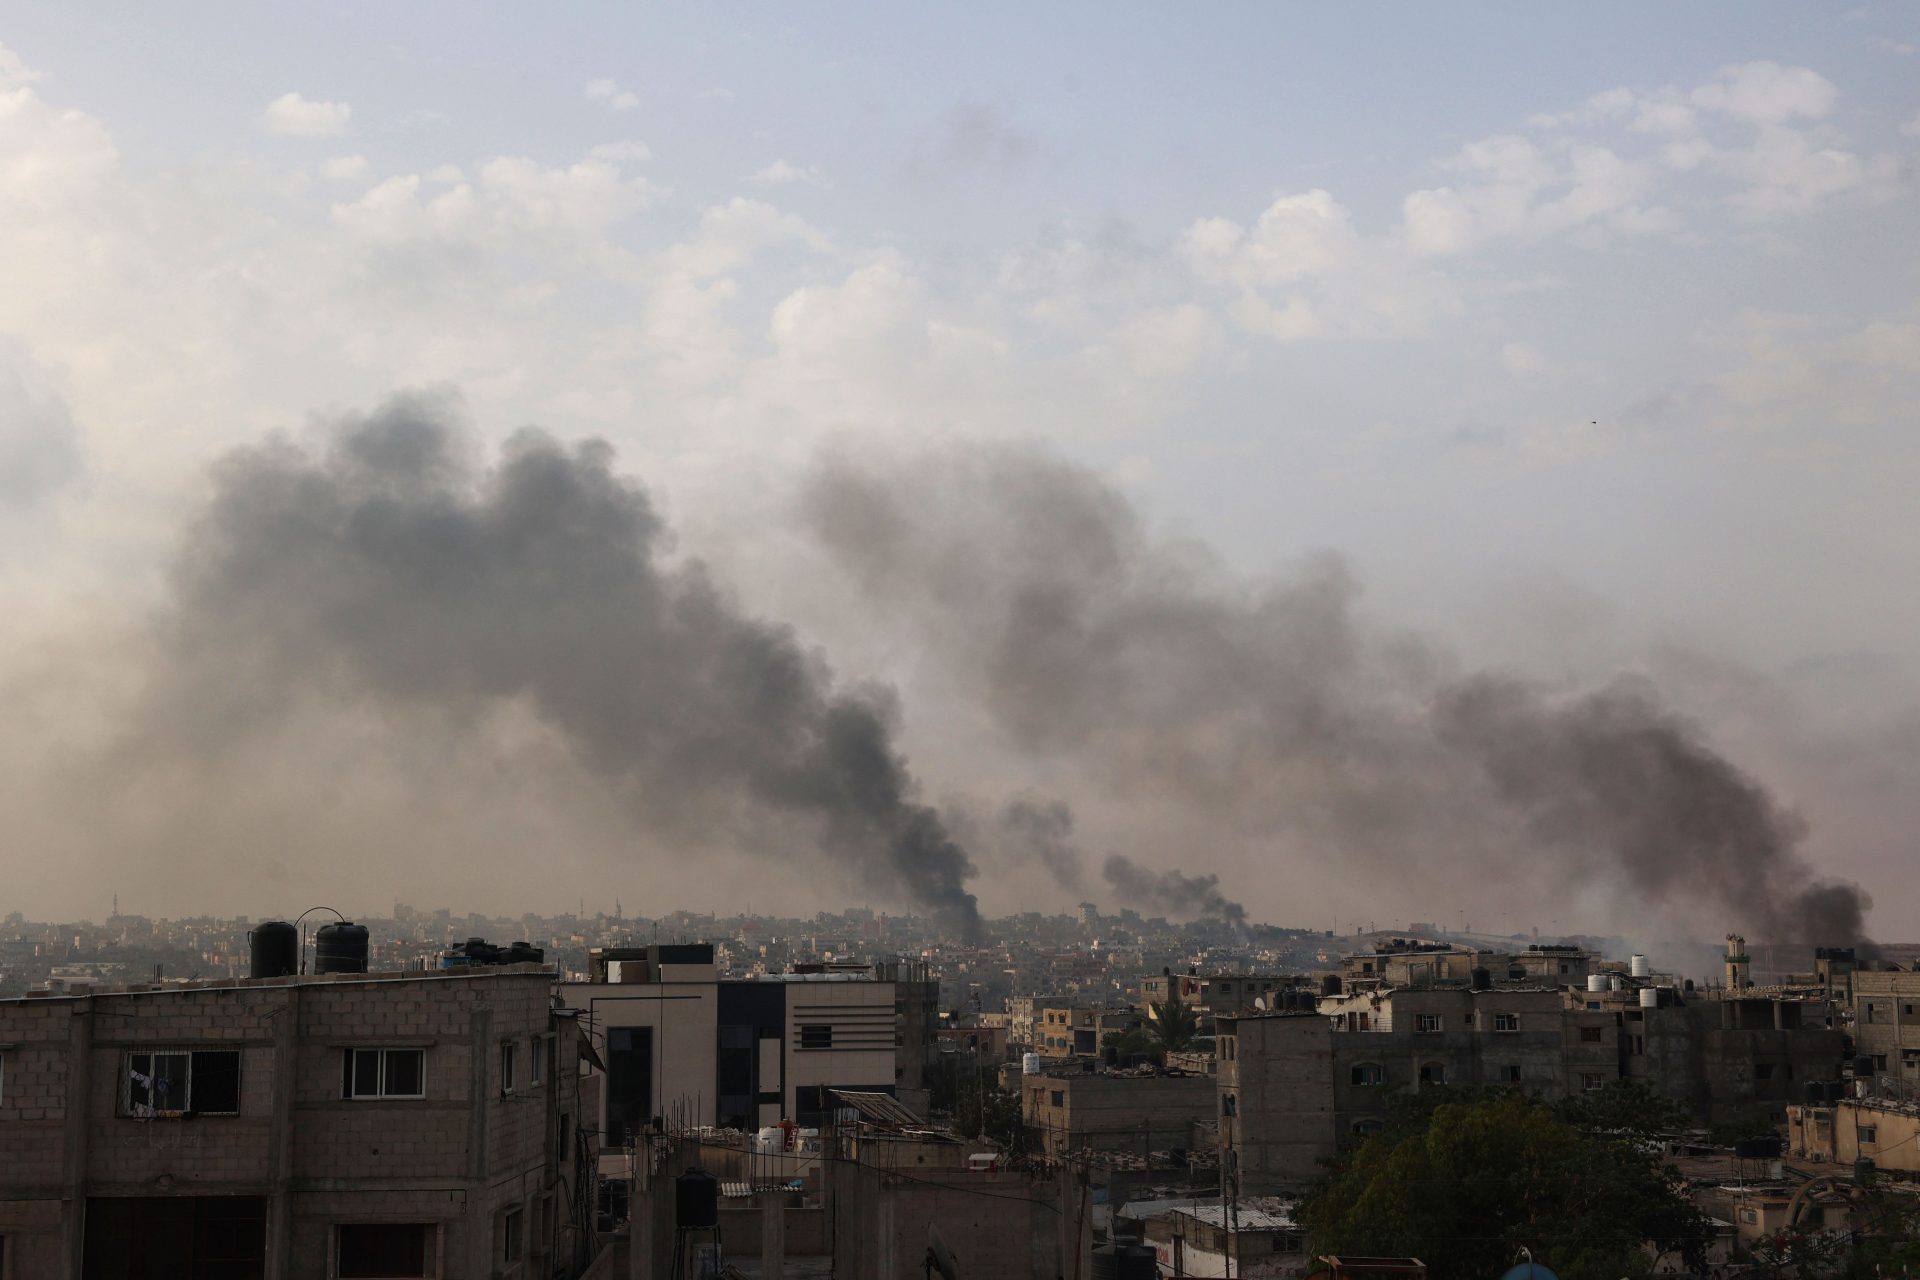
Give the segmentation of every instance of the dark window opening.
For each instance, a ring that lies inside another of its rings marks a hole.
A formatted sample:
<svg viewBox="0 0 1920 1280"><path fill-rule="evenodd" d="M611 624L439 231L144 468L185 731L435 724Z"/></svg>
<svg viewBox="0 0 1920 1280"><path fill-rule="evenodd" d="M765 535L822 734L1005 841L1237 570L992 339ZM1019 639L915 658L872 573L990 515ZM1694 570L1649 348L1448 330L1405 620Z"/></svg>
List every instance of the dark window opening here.
<svg viewBox="0 0 1920 1280"><path fill-rule="evenodd" d="M800 1048L805 1049L831 1049L833 1045L833 1027L829 1024L807 1024L800 1027Z"/></svg>
<svg viewBox="0 0 1920 1280"><path fill-rule="evenodd" d="M1580 1027L1580 1038L1582 1043L1603 1043L1603 1028L1596 1026Z"/></svg>
<svg viewBox="0 0 1920 1280"><path fill-rule="evenodd" d="M231 1115L239 1112L240 1054L238 1050L161 1051L127 1053L122 1095L123 1115L147 1118L162 1115Z"/></svg>
<svg viewBox="0 0 1920 1280"><path fill-rule="evenodd" d="M353 1100L365 1100L387 1098L419 1098L424 1096L424 1049L346 1049L343 1059L342 1098Z"/></svg>
<svg viewBox="0 0 1920 1280"><path fill-rule="evenodd" d="M240 1280L260 1280L265 1274L266 1234L266 1201L263 1197L179 1196L171 1197L88 1197L85 1210L82 1280Z"/></svg>
<svg viewBox="0 0 1920 1280"><path fill-rule="evenodd" d="M613 1146L625 1146L652 1115L652 1027L609 1028L607 1070L607 1143Z"/></svg>
<svg viewBox="0 0 1920 1280"><path fill-rule="evenodd" d="M433 1231L432 1224L400 1223L340 1224L337 1229L337 1275L343 1278L392 1278L425 1277L431 1274Z"/></svg>

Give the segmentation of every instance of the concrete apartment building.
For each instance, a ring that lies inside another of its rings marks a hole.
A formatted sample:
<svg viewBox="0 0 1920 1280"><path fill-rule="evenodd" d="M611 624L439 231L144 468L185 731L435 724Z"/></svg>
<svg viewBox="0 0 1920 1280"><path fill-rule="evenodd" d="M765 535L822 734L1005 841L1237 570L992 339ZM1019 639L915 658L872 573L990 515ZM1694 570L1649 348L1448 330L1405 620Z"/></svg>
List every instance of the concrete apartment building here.
<svg viewBox="0 0 1920 1280"><path fill-rule="evenodd" d="M575 1228L581 1181L577 1021L552 1005L550 970L518 964L441 973L354 974L226 981L0 1000L0 1240L6 1280L122 1280L182 1276L240 1280L330 1280L334 1277L546 1277L577 1274L589 1242Z"/></svg>
<svg viewBox="0 0 1920 1280"><path fill-rule="evenodd" d="M1583 984L1594 970L1593 954L1572 945L1536 944L1512 953L1416 939L1397 938L1375 944L1372 950L1344 957L1340 973L1346 988L1415 987L1470 984L1477 969L1491 979L1547 986L1575 986Z"/></svg>
<svg viewBox="0 0 1920 1280"><path fill-rule="evenodd" d="M1669 987L1632 987L1630 980L1604 991L1569 990L1562 995L1571 1013L1603 1014L1617 1026L1618 1075L1690 1106L1708 1124L1750 1119L1776 1123L1785 1119L1788 1106L1804 1097L1805 1084L1839 1077L1846 1035L1834 1026L1830 1006L1819 1000L1713 992L1689 993Z"/></svg>
<svg viewBox="0 0 1920 1280"><path fill-rule="evenodd" d="M1880 1171L1910 1175L1920 1174L1920 1102L1868 1097L1796 1104L1788 1108L1787 1141L1789 1152L1797 1157L1828 1161L1848 1170L1859 1159L1871 1160Z"/></svg>
<svg viewBox="0 0 1920 1280"><path fill-rule="evenodd" d="M1217 1107L1215 1082L1211 1076L1174 1073L1090 1072L1055 1076L1029 1075L1020 1080L1023 1125L1035 1136L1048 1158L1059 1159L1074 1151L1128 1150L1141 1152L1190 1147L1195 1124L1212 1120Z"/></svg>
<svg viewBox="0 0 1920 1280"><path fill-rule="evenodd" d="M1045 1014L1048 1010L1069 1009L1081 1002L1070 996L1050 995L1019 995L1009 997L1007 1003L1009 1043L1018 1048L1037 1049Z"/></svg>
<svg viewBox="0 0 1920 1280"><path fill-rule="evenodd" d="M1215 974L1211 975L1162 973L1143 977L1140 982L1142 1004L1158 1005L1177 995L1182 1002L1194 1006L1204 1014L1230 1013L1253 1009L1257 1000L1263 1000L1270 1005L1275 992L1297 985L1298 980L1288 976L1251 974Z"/></svg>
<svg viewBox="0 0 1920 1280"><path fill-rule="evenodd" d="M916 1063L928 1061L923 1027L903 1028L895 982L878 980L865 965L722 980L710 944L699 943L596 950L590 956L590 982L561 984L561 999L581 1012L604 1041L605 1076L598 1119L607 1146L624 1146L656 1119L673 1127L712 1125L753 1130L788 1119L819 1126L832 1108L825 1091L834 1088L895 1095L904 1083L918 1090L921 1080L907 1081L902 1052L913 1039Z"/></svg>
<svg viewBox="0 0 1920 1280"><path fill-rule="evenodd" d="M1861 970L1850 974L1854 1040L1857 1054L1871 1058L1874 1073L1895 1075L1904 1084L1920 1087L1920 972Z"/></svg>

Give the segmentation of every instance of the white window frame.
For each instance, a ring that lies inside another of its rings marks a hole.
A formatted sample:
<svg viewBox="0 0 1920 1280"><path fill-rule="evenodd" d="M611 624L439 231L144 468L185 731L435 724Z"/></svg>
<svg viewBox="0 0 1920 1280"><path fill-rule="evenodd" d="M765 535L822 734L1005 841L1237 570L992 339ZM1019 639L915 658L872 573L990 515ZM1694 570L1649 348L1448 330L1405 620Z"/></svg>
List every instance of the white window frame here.
<svg viewBox="0 0 1920 1280"><path fill-rule="evenodd" d="M500 1093L507 1094L514 1092L516 1086L517 1046L513 1040L502 1041L500 1048Z"/></svg>
<svg viewBox="0 0 1920 1280"><path fill-rule="evenodd" d="M351 1056L348 1071L357 1079L358 1054L379 1054L376 1091L372 1093L348 1092L343 1079L343 1100L354 1101L418 1100L426 1098L426 1050L420 1046L345 1046L344 1051ZM388 1092L388 1056L397 1053L409 1053L419 1056L418 1080L419 1091L412 1093Z"/></svg>
<svg viewBox="0 0 1920 1280"><path fill-rule="evenodd" d="M1436 1013L1416 1013L1414 1030L1418 1034L1430 1034L1442 1032L1444 1028L1443 1015Z"/></svg>
<svg viewBox="0 0 1920 1280"><path fill-rule="evenodd" d="M548 1036L535 1035L530 1042L529 1077L529 1087L537 1087L545 1084L547 1075L546 1068L551 1040Z"/></svg>
<svg viewBox="0 0 1920 1280"><path fill-rule="evenodd" d="M1493 1016L1493 1030L1497 1033L1513 1033L1520 1031L1520 1023L1519 1014L1510 1012L1496 1012Z"/></svg>

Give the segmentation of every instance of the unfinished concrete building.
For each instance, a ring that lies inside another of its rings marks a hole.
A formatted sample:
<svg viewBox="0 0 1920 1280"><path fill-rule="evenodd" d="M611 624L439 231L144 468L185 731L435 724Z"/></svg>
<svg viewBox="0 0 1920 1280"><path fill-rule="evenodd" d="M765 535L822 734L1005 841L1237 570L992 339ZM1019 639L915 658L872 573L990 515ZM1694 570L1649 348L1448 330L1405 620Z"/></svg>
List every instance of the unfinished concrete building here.
<svg viewBox="0 0 1920 1280"><path fill-rule="evenodd" d="M0 1230L9 1280L121 1280L192 1275L235 1280L325 1280L338 1276L541 1276L576 1274L590 1247L580 1195L589 1155L580 1142L579 1043L575 1017L552 1006L550 971L530 964L431 973L351 974L224 981L0 1000Z"/></svg>

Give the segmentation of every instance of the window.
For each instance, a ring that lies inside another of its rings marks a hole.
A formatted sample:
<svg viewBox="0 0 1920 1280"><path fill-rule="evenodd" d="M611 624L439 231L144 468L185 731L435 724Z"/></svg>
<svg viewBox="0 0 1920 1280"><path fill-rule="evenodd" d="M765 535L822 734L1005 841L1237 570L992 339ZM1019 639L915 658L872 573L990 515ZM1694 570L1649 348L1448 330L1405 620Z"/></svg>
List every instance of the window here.
<svg viewBox="0 0 1920 1280"><path fill-rule="evenodd" d="M1887 1055L1883 1054L1872 1055L1873 1070L1878 1073L1887 1071Z"/></svg>
<svg viewBox="0 0 1920 1280"><path fill-rule="evenodd" d="M434 1263L433 1230L432 1224L410 1223L359 1223L339 1225L336 1229L336 1274L343 1278L400 1278L429 1276Z"/></svg>
<svg viewBox="0 0 1920 1280"><path fill-rule="evenodd" d="M1495 1013L1493 1020L1493 1030L1497 1032L1517 1032L1520 1028L1518 1015L1513 1013Z"/></svg>
<svg viewBox="0 0 1920 1280"><path fill-rule="evenodd" d="M1873 1023L1877 1021L1877 1005L1873 1002L1866 1002L1864 1008L1864 1020L1868 1023Z"/></svg>
<svg viewBox="0 0 1920 1280"><path fill-rule="evenodd" d="M1521 1067L1517 1064L1509 1064L1504 1069L1504 1079L1506 1083L1517 1084L1521 1082L1522 1078Z"/></svg>
<svg viewBox="0 0 1920 1280"><path fill-rule="evenodd" d="M833 1045L833 1027L829 1024L807 1024L800 1027L800 1049L831 1049Z"/></svg>
<svg viewBox="0 0 1920 1280"><path fill-rule="evenodd" d="M1237 1116L1237 1095L1232 1093L1223 1093L1221 1097L1222 1113L1225 1118L1232 1118Z"/></svg>
<svg viewBox="0 0 1920 1280"><path fill-rule="evenodd" d="M1445 1065L1438 1062L1431 1062L1422 1065L1419 1072L1419 1080L1422 1085L1445 1085L1447 1081L1447 1074Z"/></svg>
<svg viewBox="0 0 1920 1280"><path fill-rule="evenodd" d="M1049 1095L1049 1104L1054 1107L1059 1107L1064 1105L1064 1092L1060 1090L1052 1090Z"/></svg>
<svg viewBox="0 0 1920 1280"><path fill-rule="evenodd" d="M130 1052L126 1056L121 1098L123 1115L146 1118L164 1115L233 1115L239 1112L240 1051L236 1050L176 1050Z"/></svg>
<svg viewBox="0 0 1920 1280"><path fill-rule="evenodd" d="M1582 1043L1602 1043L1604 1039L1603 1028L1598 1026L1586 1026L1580 1028L1580 1039Z"/></svg>
<svg viewBox="0 0 1920 1280"><path fill-rule="evenodd" d="M1559 975L1564 976L1569 975L1571 971L1571 965L1565 962L1559 963Z"/></svg>
<svg viewBox="0 0 1920 1280"><path fill-rule="evenodd" d="M1384 1126L1383 1121L1370 1118L1355 1121L1352 1126L1352 1132L1358 1137L1366 1137L1380 1132Z"/></svg>
<svg viewBox="0 0 1920 1280"><path fill-rule="evenodd" d="M1752 1208L1742 1208L1740 1211L1740 1220L1744 1223L1752 1224L1757 1222L1757 1211Z"/></svg>
<svg viewBox="0 0 1920 1280"><path fill-rule="evenodd" d="M1580 1076L1581 1088L1585 1091L1598 1091L1604 1088L1606 1081L1604 1075L1597 1073L1584 1073Z"/></svg>
<svg viewBox="0 0 1920 1280"><path fill-rule="evenodd" d="M530 1044L529 1083L536 1086L544 1083L547 1073L546 1066L552 1043L548 1038L535 1036Z"/></svg>
<svg viewBox="0 0 1920 1280"><path fill-rule="evenodd" d="M1866 1145L1877 1145L1877 1125L1862 1125L1857 1127L1856 1136L1859 1143Z"/></svg>
<svg viewBox="0 0 1920 1280"><path fill-rule="evenodd" d="M1903 1003L1903 1016L1910 1017L1914 1015L1914 1005L1911 1003Z"/></svg>
<svg viewBox="0 0 1920 1280"><path fill-rule="evenodd" d="M1442 1031L1442 1019L1440 1014L1416 1014L1415 1023L1415 1032L1430 1033Z"/></svg>
<svg viewBox="0 0 1920 1280"><path fill-rule="evenodd" d="M344 1055L342 1095L343 1099L424 1098L423 1049L347 1049Z"/></svg>
<svg viewBox="0 0 1920 1280"><path fill-rule="evenodd" d="M501 1261L505 1263L514 1263L521 1259L523 1248L523 1211L518 1207L507 1210L503 1215L501 1234Z"/></svg>
<svg viewBox="0 0 1920 1280"><path fill-rule="evenodd" d="M517 1046L510 1041L501 1045L500 1066L500 1088L502 1093L511 1093L515 1086L516 1052Z"/></svg>
<svg viewBox="0 0 1920 1280"><path fill-rule="evenodd" d="M1351 1083L1357 1086L1378 1086L1385 1083L1385 1069L1379 1064L1363 1063L1354 1066L1351 1071Z"/></svg>

